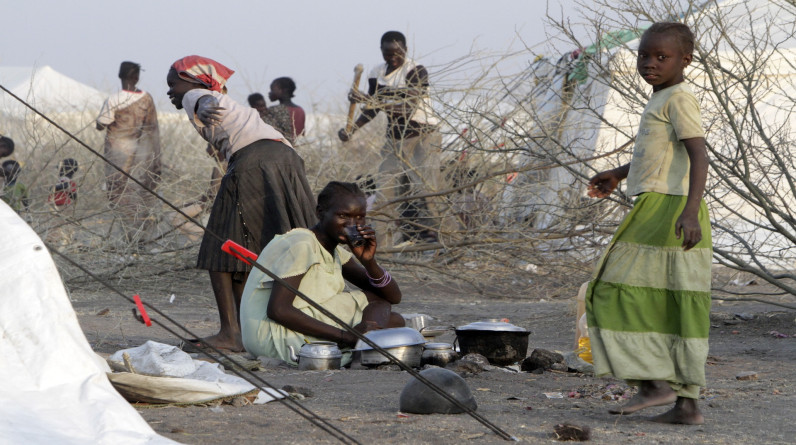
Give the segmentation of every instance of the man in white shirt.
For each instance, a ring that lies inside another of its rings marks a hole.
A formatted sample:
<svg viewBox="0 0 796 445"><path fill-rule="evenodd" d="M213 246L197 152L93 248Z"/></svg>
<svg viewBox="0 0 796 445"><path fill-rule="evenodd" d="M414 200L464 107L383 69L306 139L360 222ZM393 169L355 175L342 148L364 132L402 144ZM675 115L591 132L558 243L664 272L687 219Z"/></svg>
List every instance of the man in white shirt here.
<svg viewBox="0 0 796 445"><path fill-rule="evenodd" d="M427 198L407 199L417 195L439 191L440 185L440 158L441 136L437 130L438 120L433 114L428 93L429 81L425 67L406 57L407 49L405 35L396 31L389 31L381 37L381 50L385 63L378 65L370 72L368 93L364 94L354 88L349 95L349 101L366 103L351 132L341 129L338 134L341 140L347 141L355 131L375 118L379 111L384 111L388 117L387 140L382 150L382 161L379 167L379 192L384 202L398 201L397 209L388 209L389 216L399 227L402 237L391 241L401 241L434 243L438 241L437 228L439 224L438 214Z"/></svg>

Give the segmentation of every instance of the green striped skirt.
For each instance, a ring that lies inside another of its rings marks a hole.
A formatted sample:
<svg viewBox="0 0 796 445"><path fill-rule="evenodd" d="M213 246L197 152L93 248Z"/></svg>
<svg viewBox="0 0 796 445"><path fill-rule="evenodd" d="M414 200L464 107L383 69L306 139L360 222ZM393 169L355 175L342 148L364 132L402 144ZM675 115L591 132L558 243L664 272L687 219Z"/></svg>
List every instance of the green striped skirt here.
<svg viewBox="0 0 796 445"><path fill-rule="evenodd" d="M705 366L708 350L712 249L708 211L703 200L698 217L704 238L693 248L684 252L681 239L676 239L674 226L686 203L687 196L675 196L649 192L638 196L633 208L621 224L597 266L586 296L587 316L596 376L611 375L634 383L640 380L666 380L681 397L698 398L700 386L705 386Z"/></svg>

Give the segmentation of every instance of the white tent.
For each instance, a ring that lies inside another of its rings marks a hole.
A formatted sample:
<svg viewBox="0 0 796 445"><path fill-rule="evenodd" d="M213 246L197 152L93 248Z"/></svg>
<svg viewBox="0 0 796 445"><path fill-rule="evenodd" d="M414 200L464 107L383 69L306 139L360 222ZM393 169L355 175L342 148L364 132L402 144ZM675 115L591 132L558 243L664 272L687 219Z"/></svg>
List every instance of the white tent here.
<svg viewBox="0 0 796 445"><path fill-rule="evenodd" d="M49 66L37 67L0 67L0 84L13 93L41 111L49 113L80 113L87 112L97 114L105 98L106 94L66 76L58 72ZM30 111L24 105L3 91L0 95L0 112L16 117L20 117Z"/></svg>
<svg viewBox="0 0 796 445"><path fill-rule="evenodd" d="M37 235L9 206L0 200L0 308L0 380L4 386L0 393L0 443L16 444L172 444L177 443L155 433L132 406L112 387L106 375L109 367L92 350L78 323L78 319L69 301L54 262Z"/></svg>

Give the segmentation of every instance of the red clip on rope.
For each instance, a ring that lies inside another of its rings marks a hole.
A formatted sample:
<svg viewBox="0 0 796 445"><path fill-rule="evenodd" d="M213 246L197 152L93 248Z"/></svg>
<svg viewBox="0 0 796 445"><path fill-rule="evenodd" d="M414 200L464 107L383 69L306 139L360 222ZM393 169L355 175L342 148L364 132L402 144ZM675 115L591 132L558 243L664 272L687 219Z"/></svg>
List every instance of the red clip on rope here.
<svg viewBox="0 0 796 445"><path fill-rule="evenodd" d="M226 240L222 245L221 249L225 252L250 265L258 259L258 255L231 240Z"/></svg>
<svg viewBox="0 0 796 445"><path fill-rule="evenodd" d="M146 311L139 296L140 295L135 294L133 297L136 304L146 326L151 326L151 320Z"/></svg>

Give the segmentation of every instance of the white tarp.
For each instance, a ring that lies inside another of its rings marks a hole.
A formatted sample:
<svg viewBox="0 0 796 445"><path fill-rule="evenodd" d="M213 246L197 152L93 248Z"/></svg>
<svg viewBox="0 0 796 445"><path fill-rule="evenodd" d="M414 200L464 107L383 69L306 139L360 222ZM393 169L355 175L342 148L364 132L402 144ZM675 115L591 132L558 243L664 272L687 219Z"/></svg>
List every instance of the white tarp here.
<svg viewBox="0 0 796 445"><path fill-rule="evenodd" d="M107 365L92 350L79 325L52 258L36 234L10 207L0 200L0 385L0 444L173 444L178 443L156 434L132 406L115 391L106 377Z"/></svg>

